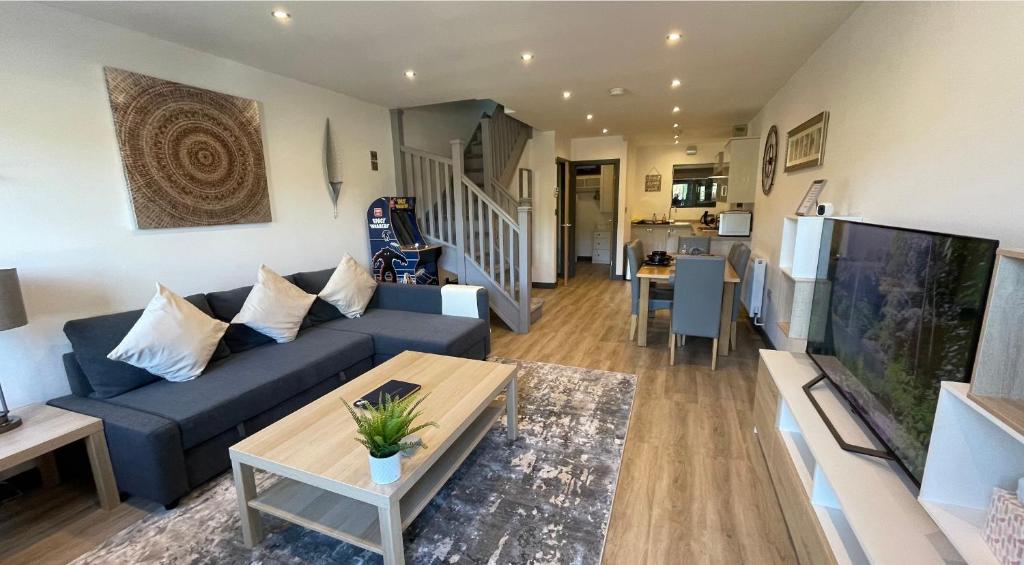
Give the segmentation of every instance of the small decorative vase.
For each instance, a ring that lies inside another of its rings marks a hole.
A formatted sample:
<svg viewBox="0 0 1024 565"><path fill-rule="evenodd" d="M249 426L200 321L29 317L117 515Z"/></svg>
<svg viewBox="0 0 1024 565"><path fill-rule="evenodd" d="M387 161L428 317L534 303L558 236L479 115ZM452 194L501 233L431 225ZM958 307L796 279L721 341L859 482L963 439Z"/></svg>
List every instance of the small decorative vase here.
<svg viewBox="0 0 1024 565"><path fill-rule="evenodd" d="M369 462L371 479L374 483L382 485L393 483L399 479L401 474L401 454L400 452L386 458L376 458L369 454Z"/></svg>

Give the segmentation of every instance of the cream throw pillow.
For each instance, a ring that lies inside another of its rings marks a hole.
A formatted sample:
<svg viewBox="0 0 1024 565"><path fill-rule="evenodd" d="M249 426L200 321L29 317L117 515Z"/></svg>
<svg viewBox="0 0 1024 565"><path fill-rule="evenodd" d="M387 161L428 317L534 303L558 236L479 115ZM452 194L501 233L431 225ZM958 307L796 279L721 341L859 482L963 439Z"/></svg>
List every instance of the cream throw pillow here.
<svg viewBox="0 0 1024 565"><path fill-rule="evenodd" d="M286 343L294 340L300 328L303 319L317 296L306 293L266 266L261 264L258 274L258 279L238 314L232 319L232 323L243 324L273 339L279 343Z"/></svg>
<svg viewBox="0 0 1024 565"><path fill-rule="evenodd" d="M205 368L228 327L227 323L215 319L162 285L157 284L157 293L149 303L140 318L117 347L107 355L109 359L127 363L173 382L187 381L199 376Z"/></svg>
<svg viewBox="0 0 1024 565"><path fill-rule="evenodd" d="M367 269L354 260L350 255L346 254L328 281L324 289L319 293L319 297L336 307L343 315L349 318L356 318L362 315L373 296L377 285L376 281Z"/></svg>

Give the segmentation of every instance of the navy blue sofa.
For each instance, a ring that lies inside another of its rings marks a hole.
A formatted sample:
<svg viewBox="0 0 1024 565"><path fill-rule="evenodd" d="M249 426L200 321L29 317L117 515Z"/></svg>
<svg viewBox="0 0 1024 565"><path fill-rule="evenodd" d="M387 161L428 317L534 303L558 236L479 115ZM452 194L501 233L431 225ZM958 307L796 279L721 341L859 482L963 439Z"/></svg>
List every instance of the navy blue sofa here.
<svg viewBox="0 0 1024 565"><path fill-rule="evenodd" d="M202 377L182 383L171 383L140 369L105 358L141 316L141 310L71 321L63 328L74 350L63 358L72 394L51 400L49 404L102 419L119 491L173 506L179 498L230 467L228 447L407 349L483 360L490 352L488 296L482 288L477 295L478 318L442 316L440 287L381 283L362 318L346 319L332 306L318 298L305 318L297 339L281 345L245 326L232 323ZM241 307L252 287L188 296L186 300L218 319L230 321ZM285 277L307 292L317 294L325 285L334 269L298 274Z"/></svg>

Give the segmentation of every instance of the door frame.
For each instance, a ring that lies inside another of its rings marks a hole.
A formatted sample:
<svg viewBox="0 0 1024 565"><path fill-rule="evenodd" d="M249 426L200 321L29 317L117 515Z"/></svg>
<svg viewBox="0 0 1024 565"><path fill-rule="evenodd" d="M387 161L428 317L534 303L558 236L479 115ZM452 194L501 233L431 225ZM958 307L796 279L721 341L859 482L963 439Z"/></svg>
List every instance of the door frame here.
<svg viewBox="0 0 1024 565"><path fill-rule="evenodd" d="M556 268L556 286L559 279L563 279L564 259L564 253L563 249L564 241L564 231L561 225L563 223L563 203L569 184L569 178L571 167L571 162L567 159L560 157L556 157L556 164L557 170L556 175L557 195L555 205L555 229L556 233L555 244Z"/></svg>
<svg viewBox="0 0 1024 565"><path fill-rule="evenodd" d="M575 194L576 170L576 166L613 165L613 182L615 187L614 193L611 242L610 249L610 266L608 278L612 279L619 278L615 275L617 266L617 259L619 215L619 195L620 177L621 173L620 168L620 159L614 159L583 160L570 162L570 183L573 188L573 194Z"/></svg>

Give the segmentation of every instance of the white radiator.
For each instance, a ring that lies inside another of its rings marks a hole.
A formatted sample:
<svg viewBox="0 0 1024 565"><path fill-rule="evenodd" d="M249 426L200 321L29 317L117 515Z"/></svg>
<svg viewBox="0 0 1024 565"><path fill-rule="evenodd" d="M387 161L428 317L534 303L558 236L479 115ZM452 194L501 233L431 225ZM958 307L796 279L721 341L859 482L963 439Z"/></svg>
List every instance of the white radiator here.
<svg viewBox="0 0 1024 565"><path fill-rule="evenodd" d="M748 263L741 287L741 301L752 319L755 325L760 326L764 324L762 309L767 265L767 260L761 257L754 256Z"/></svg>

